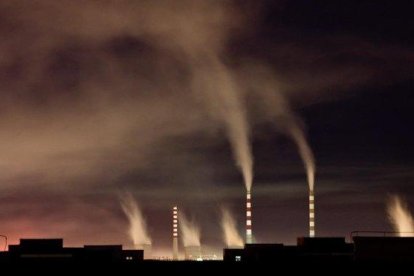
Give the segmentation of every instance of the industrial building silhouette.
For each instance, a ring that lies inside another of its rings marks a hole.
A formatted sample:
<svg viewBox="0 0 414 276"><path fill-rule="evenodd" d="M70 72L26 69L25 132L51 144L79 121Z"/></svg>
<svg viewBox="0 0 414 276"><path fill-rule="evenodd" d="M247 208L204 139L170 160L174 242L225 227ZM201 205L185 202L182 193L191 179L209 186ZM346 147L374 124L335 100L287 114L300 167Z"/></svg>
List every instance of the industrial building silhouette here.
<svg viewBox="0 0 414 276"><path fill-rule="evenodd" d="M243 249L224 249L224 261L229 262L277 262L282 264L285 262L300 262L304 261L309 262L349 262L353 261L354 253L354 248L353 244L346 243L344 238L337 237L321 238L314 238L302 237L297 239L297 246L278 244L246 244Z"/></svg>
<svg viewBox="0 0 414 276"><path fill-rule="evenodd" d="M360 236L356 235L351 237L353 243L347 243L344 237L301 237L297 239L297 245L269 244L246 244L244 248L224 249L223 256L225 262L232 263L242 262L243 263L269 263L281 265L290 264L310 263L318 265L331 264L355 265L376 264L414 264L414 237L404 237L386 236L386 232L381 232L384 236Z"/></svg>
<svg viewBox="0 0 414 276"><path fill-rule="evenodd" d="M112 263L135 262L143 261L143 250L124 250L121 245L86 245L83 247L63 247L63 239L21 239L19 245L10 245L8 252L2 252L0 256L0 262L3 263L58 263L88 263L99 262Z"/></svg>
<svg viewBox="0 0 414 276"><path fill-rule="evenodd" d="M377 265L414 264L414 237L372 236L352 236L352 242L348 242L342 237L298 237L296 245L272 244L248 244L243 248L228 248L223 250L223 261L206 261L202 262L186 261L171 261L144 260L144 250L124 250L121 245L86 245L82 247L63 247L63 239L21 239L18 245L10 245L8 251L0 252L0 264L2 269L13 268L23 268L35 264L45 264L49 267L55 265L61 267L74 267L78 265L94 265L101 268L113 265L119 268L133 269L146 268L164 268L173 270L184 268L205 268L214 269L233 268L241 271L248 267L258 267L262 268L267 266L283 268L289 267L290 269L304 267L300 264L310 264L314 267L325 267L335 265L344 268L350 268L362 265Z"/></svg>

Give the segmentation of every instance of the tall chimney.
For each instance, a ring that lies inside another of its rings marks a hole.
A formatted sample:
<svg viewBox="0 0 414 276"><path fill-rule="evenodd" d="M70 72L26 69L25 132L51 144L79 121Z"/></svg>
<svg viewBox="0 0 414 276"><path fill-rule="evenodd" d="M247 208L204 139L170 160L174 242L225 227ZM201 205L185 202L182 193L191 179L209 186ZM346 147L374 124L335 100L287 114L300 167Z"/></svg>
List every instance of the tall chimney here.
<svg viewBox="0 0 414 276"><path fill-rule="evenodd" d="M253 242L252 235L252 215L251 211L252 207L251 200L251 195L250 191L247 192L246 203L246 244L250 244Z"/></svg>
<svg viewBox="0 0 414 276"><path fill-rule="evenodd" d="M175 206L173 208L173 260L178 260L178 208L179 207Z"/></svg>
<svg viewBox="0 0 414 276"><path fill-rule="evenodd" d="M309 237L315 237L315 205L314 192L312 188L310 191L309 189Z"/></svg>

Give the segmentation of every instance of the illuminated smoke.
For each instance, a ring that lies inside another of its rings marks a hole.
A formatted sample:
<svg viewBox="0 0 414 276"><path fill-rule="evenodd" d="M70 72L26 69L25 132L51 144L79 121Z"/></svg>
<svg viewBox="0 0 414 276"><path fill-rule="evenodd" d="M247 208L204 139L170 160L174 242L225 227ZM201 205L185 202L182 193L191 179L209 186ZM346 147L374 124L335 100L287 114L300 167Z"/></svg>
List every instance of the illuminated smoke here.
<svg viewBox="0 0 414 276"><path fill-rule="evenodd" d="M225 243L228 248L239 248L243 247L244 243L242 238L237 231L236 222L229 210L223 208L222 211L222 217L221 224L223 232L223 236Z"/></svg>
<svg viewBox="0 0 414 276"><path fill-rule="evenodd" d="M200 237L200 230L198 226L193 221L189 221L185 216L182 211L179 214L179 227L184 247L195 246L201 246Z"/></svg>
<svg viewBox="0 0 414 276"><path fill-rule="evenodd" d="M314 191L315 166L315 163L313 154L308 142L302 130L296 125L292 125L289 129L289 133L295 142L297 146L305 167L307 175L307 179L310 191Z"/></svg>
<svg viewBox="0 0 414 276"><path fill-rule="evenodd" d="M127 217L129 221L129 228L128 232L131 239L133 243L136 248L140 248L144 245L148 245L151 244L151 240L148 234L145 220L138 205L133 197L130 193L126 193L121 196L121 205L122 209Z"/></svg>
<svg viewBox="0 0 414 276"><path fill-rule="evenodd" d="M226 131L228 139L232 148L234 158L242 173L247 192L251 190L253 175L253 163L252 152L249 137L249 127L244 104L241 98L241 93L237 81L225 65L220 62L218 58L210 55L210 59L203 62L204 66L194 67L194 71L193 86L196 91L201 90L211 115L223 125Z"/></svg>
<svg viewBox="0 0 414 276"><path fill-rule="evenodd" d="M291 108L287 95L282 90L279 83L275 78L275 73L267 67L261 64L255 64L251 63L242 67L239 73L239 79L243 81L247 91L252 92L258 95L260 108L264 112L266 117L271 119L275 123L277 128L291 138L298 148L299 154L304 164L307 176L307 180L310 192L314 190L314 183L316 168L314 156L311 148L307 140L303 130L301 121Z"/></svg>
<svg viewBox="0 0 414 276"><path fill-rule="evenodd" d="M410 236L414 236L414 222L412 216L409 212L407 203L402 200L397 196L392 196L389 200L387 204L387 209L388 217L395 231L399 233L399 236L403 237Z"/></svg>
<svg viewBox="0 0 414 276"><path fill-rule="evenodd" d="M223 50L231 35L231 31L238 23L238 14L231 2L221 1L187 0L182 2L182 8L178 17L176 13L165 13L174 24L164 25L159 26L158 14L156 19L154 31L161 34L159 43L163 45L170 40L174 42L170 44L173 50L185 55L185 60L190 69L191 75L191 86L194 93L205 105L209 114L225 131L233 152L233 156L242 173L247 192L251 190L253 175L253 163L252 152L249 137L249 128L242 90L234 73L222 60ZM155 8L156 13L160 11Z"/></svg>
<svg viewBox="0 0 414 276"><path fill-rule="evenodd" d="M315 237L315 198L314 187L316 166L313 153L307 140L301 125L301 121L291 108L287 96L282 91L273 71L263 65L249 63L241 68L239 72L239 78L243 81L246 91L258 95L260 110L264 113L265 117L275 123L278 129L287 135L293 140L297 147L305 168L309 190L309 237Z"/></svg>
<svg viewBox="0 0 414 276"><path fill-rule="evenodd" d="M217 97L217 101L222 104L222 117L224 120L226 126L228 138L232 146L233 154L238 166L242 172L246 189L249 193L251 191L253 176L253 163L252 152L249 137L249 127L248 125L244 107L240 98L240 93L235 82L231 77L230 72L226 70L225 66L218 63L216 68L217 76L217 80L221 85L221 89L216 91Z"/></svg>

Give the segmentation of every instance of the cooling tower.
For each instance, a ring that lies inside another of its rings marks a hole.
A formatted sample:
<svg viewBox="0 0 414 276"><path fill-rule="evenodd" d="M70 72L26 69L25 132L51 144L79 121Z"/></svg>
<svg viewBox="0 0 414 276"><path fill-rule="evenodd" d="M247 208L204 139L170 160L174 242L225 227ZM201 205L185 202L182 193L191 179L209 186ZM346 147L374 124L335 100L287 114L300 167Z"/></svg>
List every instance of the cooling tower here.
<svg viewBox="0 0 414 276"><path fill-rule="evenodd" d="M185 249L185 259L188 260L194 260L192 261L200 260L202 259L201 248L201 246L186 246Z"/></svg>
<svg viewBox="0 0 414 276"><path fill-rule="evenodd" d="M178 260L178 208L179 207L175 206L173 208L173 260Z"/></svg>
<svg viewBox="0 0 414 276"><path fill-rule="evenodd" d="M253 242L252 235L252 214L251 209L252 211L251 197L251 193L249 192L247 192L246 203L246 244L250 244Z"/></svg>
<svg viewBox="0 0 414 276"><path fill-rule="evenodd" d="M315 237L315 205L314 192L313 190L309 190L309 237Z"/></svg>

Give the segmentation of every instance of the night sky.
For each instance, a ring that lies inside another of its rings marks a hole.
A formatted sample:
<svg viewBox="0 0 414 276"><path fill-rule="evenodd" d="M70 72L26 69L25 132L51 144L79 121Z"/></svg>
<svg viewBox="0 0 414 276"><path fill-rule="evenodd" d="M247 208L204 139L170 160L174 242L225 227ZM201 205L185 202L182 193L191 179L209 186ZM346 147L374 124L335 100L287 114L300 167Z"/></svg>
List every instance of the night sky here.
<svg viewBox="0 0 414 276"><path fill-rule="evenodd" d="M201 243L205 248L219 254L224 246L220 224L220 207L229 207L237 220L239 231L244 237L245 191L242 175L235 164L231 148L223 126L210 109L217 106L216 98L205 99L191 81L197 69L209 70L209 56L215 52L241 88L239 92L248 120L254 160L253 209L253 231L257 242L295 243L296 237L308 234L308 193L305 171L295 145L277 124L267 117L260 103L268 96L245 88L251 79L256 81L254 68L267 68L274 79L274 93L283 93L300 120L316 159L316 230L318 236L348 236L352 230L392 230L386 215L386 199L393 194L401 195L414 210L414 95L414 23L412 1L324 0L225 1L185 0L181 1L143 0L130 1L6 0L0 3L0 233L8 236L13 245L19 238L38 237L63 237L66 245L101 244L123 244L128 248L133 247L128 235L128 221L119 204L119 193L131 192L143 211L156 255L171 255L171 209L175 204L201 226Z"/></svg>

